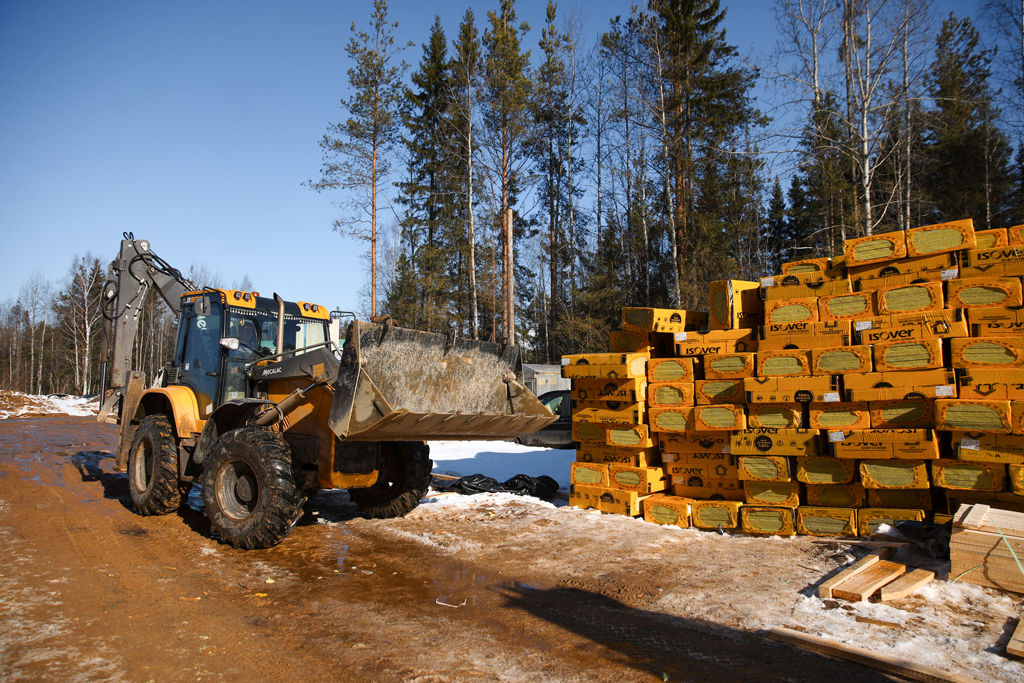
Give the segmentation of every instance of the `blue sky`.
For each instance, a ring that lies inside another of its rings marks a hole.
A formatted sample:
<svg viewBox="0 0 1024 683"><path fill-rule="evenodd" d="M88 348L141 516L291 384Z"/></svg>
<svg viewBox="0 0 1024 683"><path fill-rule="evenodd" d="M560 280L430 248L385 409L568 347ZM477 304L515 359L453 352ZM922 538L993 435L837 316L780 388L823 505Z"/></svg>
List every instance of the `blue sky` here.
<svg viewBox="0 0 1024 683"><path fill-rule="evenodd" d="M322 157L318 145L328 123L342 119L339 102L347 93L345 48L353 21L365 27L373 7L370 0L335 2L66 2L0 0L0 235L0 302L14 296L35 270L59 284L74 258L90 252L108 262L116 253L124 230L149 239L155 252L183 271L201 260L230 286L247 274L258 291L354 311L365 280L364 244L331 231L338 197L314 193L300 184L318 176ZM435 13L439 13L450 41L469 3L390 2L389 17L399 22L397 38L418 43L404 54L408 62L417 63ZM733 0L725 22L727 38L743 52L772 50L775 21L769 0ZM603 0L579 3L589 35L596 36L616 14L628 15L630 3ZM518 17L534 25L526 43L535 53L547 0L519 0ZM496 0L472 4L481 32L487 11L498 6ZM974 9L975 2L938 1L941 11Z"/></svg>

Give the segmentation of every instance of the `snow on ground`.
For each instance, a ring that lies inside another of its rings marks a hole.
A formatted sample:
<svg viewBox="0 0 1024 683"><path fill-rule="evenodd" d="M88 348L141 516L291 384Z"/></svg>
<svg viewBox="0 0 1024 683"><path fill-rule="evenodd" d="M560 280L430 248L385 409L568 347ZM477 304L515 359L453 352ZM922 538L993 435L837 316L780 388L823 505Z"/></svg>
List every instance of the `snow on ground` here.
<svg viewBox="0 0 1024 683"><path fill-rule="evenodd" d="M48 396L32 395L14 391L2 390L0 394L0 419L17 418L31 418L54 415L87 416L95 415L97 411L95 400L72 396Z"/></svg>
<svg viewBox="0 0 1024 683"><path fill-rule="evenodd" d="M570 463L575 462L575 451L522 446L511 442L495 441L431 441L429 445L435 473L459 476L482 474L502 482L518 474L524 474L534 477L545 475L555 479L562 490L568 490L569 483Z"/></svg>

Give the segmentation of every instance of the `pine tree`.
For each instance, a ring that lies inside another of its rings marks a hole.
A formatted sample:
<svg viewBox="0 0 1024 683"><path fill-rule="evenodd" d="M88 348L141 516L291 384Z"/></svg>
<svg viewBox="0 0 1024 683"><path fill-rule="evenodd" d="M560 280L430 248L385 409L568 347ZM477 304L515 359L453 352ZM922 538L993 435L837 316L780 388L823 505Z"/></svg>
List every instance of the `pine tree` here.
<svg viewBox="0 0 1024 683"><path fill-rule="evenodd" d="M352 36L345 50L355 64L348 72L349 83L355 92L341 106L350 116L344 123L330 125L320 144L324 154L320 181L307 181L306 185L319 192L336 188L353 194L340 203L353 211L354 215L334 220L334 228L340 232L369 240L371 247L371 316L377 316L377 262L378 202L384 179L388 176L390 168L389 155L397 138L399 122L399 106L403 93L401 78L407 67L406 63L392 64L403 47L395 47L393 33L398 24L387 22L387 0L374 0L370 32L358 31L354 22L351 27ZM365 226L364 214L370 215L369 230Z"/></svg>
<svg viewBox="0 0 1024 683"><path fill-rule="evenodd" d="M991 52L980 48L980 37L969 18L957 19L952 14L944 21L936 42L936 55L928 77L929 93L936 105L929 118L927 133L927 150L929 162L924 181L934 211L933 220L953 220L973 218L978 229L1003 226L1007 217L1010 186L1009 167L1012 151L1005 134L996 127L995 121L999 113L992 102L994 94L989 84Z"/></svg>

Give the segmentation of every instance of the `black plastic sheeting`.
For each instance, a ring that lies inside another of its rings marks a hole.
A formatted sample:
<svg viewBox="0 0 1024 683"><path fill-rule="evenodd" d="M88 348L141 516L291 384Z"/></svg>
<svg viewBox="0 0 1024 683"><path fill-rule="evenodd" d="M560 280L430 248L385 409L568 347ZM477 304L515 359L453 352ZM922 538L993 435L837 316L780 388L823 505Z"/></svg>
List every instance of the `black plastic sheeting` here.
<svg viewBox="0 0 1024 683"><path fill-rule="evenodd" d="M466 495L482 493L496 493L501 492L534 497L546 500L553 499L559 487L558 482L549 476L533 477L523 474L519 474L501 483L494 479L480 474L475 474L460 478L444 486L442 490L448 492L454 492Z"/></svg>

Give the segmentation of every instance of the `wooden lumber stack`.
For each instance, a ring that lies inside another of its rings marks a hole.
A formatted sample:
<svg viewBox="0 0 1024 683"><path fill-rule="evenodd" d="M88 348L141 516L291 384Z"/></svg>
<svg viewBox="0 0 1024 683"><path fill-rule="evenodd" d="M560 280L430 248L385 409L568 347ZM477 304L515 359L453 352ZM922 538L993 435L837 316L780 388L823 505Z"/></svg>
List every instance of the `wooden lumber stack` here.
<svg viewBox="0 0 1024 683"><path fill-rule="evenodd" d="M722 526L760 534L866 535L895 520L947 520L960 503L984 503L994 508L1024 510L1024 237L1024 228L975 232L970 219L848 240L841 255L782 264L782 273L756 282L721 280L709 285L709 312L643 308L624 308L620 330L612 333L608 353L563 357L563 376L573 378L574 420L579 462L609 465L609 474L573 471L574 501L593 507L635 515L659 505L648 518L666 523L707 527L693 511L696 500L740 504L736 511L708 508L705 515ZM631 490L611 478L611 464L658 471L633 473L645 484ZM615 490L635 494L625 505Z"/></svg>
<svg viewBox="0 0 1024 683"><path fill-rule="evenodd" d="M995 509L985 504L961 505L954 515L952 536L950 545L951 557L950 578L960 581L1024 594L1024 514L1010 511Z"/></svg>

